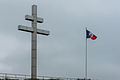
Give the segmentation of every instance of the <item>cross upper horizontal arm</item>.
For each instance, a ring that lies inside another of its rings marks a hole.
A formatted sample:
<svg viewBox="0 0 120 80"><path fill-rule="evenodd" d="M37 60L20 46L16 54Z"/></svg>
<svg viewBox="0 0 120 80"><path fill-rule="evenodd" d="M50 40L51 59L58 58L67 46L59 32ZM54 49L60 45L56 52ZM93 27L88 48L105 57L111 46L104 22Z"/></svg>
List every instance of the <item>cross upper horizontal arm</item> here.
<svg viewBox="0 0 120 80"><path fill-rule="evenodd" d="M37 17L37 22L39 23L43 23L44 19L43 21L43 18L41 18Z"/></svg>
<svg viewBox="0 0 120 80"><path fill-rule="evenodd" d="M32 21L35 19L33 16L27 15L25 16L25 20ZM37 22L39 23L43 23L43 18L41 18L37 17Z"/></svg>
<svg viewBox="0 0 120 80"><path fill-rule="evenodd" d="M33 16L27 15L25 15L25 20L32 21L34 20Z"/></svg>
<svg viewBox="0 0 120 80"><path fill-rule="evenodd" d="M18 28L18 30L29 32L33 32L33 28L31 27L30 27L19 25Z"/></svg>

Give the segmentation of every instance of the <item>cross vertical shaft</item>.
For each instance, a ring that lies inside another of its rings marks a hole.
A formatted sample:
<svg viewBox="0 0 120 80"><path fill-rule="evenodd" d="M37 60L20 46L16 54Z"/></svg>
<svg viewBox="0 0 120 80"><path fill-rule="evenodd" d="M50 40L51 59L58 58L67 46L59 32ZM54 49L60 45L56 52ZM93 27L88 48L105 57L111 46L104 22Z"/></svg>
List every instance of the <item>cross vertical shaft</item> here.
<svg viewBox="0 0 120 80"><path fill-rule="evenodd" d="M36 36L37 32L37 7L38 6L34 5L32 7L32 15L34 19L32 22L33 31L34 31L32 34L32 38L31 36L32 40L31 43L32 41L31 52L32 52L31 55L32 55L31 58L31 76L32 78L36 78L37 76L37 34Z"/></svg>

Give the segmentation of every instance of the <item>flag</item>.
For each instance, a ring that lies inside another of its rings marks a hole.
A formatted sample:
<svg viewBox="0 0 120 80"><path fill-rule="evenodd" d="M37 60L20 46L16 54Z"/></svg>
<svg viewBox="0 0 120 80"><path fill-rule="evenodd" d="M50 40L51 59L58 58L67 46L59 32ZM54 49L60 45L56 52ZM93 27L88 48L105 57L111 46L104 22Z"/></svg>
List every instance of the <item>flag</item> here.
<svg viewBox="0 0 120 80"><path fill-rule="evenodd" d="M90 32L91 31L86 30L86 38L92 38L90 39L94 40L98 37L97 36Z"/></svg>

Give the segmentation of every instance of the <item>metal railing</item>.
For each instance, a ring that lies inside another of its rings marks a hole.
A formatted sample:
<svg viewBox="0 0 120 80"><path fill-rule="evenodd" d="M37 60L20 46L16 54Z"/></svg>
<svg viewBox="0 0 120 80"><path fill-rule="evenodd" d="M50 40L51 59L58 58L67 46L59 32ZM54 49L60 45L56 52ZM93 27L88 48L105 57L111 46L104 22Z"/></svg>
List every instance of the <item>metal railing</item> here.
<svg viewBox="0 0 120 80"><path fill-rule="evenodd" d="M29 75L22 74L18 74L4 73L0 73L0 80L4 80L8 79L19 80L30 79L32 77ZM57 77L43 76L37 76L38 79L45 80L84 80L86 79L75 78L71 78L61 77ZM87 79L90 80L92 79Z"/></svg>

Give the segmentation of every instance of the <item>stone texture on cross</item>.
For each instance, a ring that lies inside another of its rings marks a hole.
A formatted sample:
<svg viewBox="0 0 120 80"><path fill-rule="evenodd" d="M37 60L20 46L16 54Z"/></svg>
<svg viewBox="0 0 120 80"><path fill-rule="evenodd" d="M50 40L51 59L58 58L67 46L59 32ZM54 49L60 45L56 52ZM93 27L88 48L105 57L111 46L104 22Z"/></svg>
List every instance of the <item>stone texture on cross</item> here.
<svg viewBox="0 0 120 80"><path fill-rule="evenodd" d="M29 27L20 25L18 26L18 30L29 32L33 33L32 34L32 39L31 43L32 41L31 52L32 50L31 55L31 77L32 79L36 79L37 77L37 34L48 35L49 35L50 32L45 30L39 29L37 29L37 21L39 23L43 23L43 18L41 18L37 17L37 5L32 5L32 16L28 15L25 16L25 20L32 21L32 27Z"/></svg>

